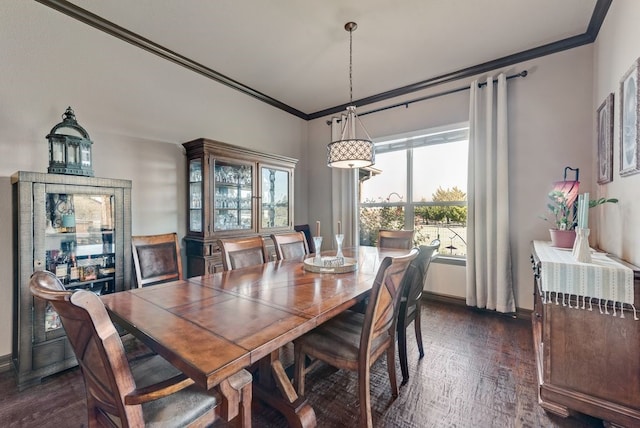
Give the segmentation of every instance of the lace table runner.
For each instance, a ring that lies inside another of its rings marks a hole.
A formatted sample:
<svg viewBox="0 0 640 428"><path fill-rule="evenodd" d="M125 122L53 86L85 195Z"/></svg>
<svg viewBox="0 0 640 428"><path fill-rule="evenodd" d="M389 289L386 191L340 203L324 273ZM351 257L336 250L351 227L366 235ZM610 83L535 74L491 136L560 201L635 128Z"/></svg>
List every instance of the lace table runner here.
<svg viewBox="0 0 640 428"><path fill-rule="evenodd" d="M550 242L534 241L534 249L541 262L541 295L543 303L553 303L567 305L572 308L592 310L594 298L602 313L610 314L607 308L607 302L613 302L613 316L617 315L616 304L620 310L620 316L624 318L624 305L633 310L635 319L638 320L634 303L634 275L633 270L608 257L604 253L592 252L592 263L581 263L576 261L572 254L571 249L562 249L551 246ZM576 296L577 305L572 307L570 296Z"/></svg>

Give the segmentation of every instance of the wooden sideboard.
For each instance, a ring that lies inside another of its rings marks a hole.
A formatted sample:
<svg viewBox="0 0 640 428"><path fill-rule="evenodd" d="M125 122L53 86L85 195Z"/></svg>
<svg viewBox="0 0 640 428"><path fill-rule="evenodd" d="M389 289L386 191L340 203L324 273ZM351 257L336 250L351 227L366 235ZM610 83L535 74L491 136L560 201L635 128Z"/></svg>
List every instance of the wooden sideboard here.
<svg viewBox="0 0 640 428"><path fill-rule="evenodd" d="M634 312L629 305L625 305L624 318L620 318L620 308L618 303L615 317L611 301L601 306L610 314L601 313L596 301L590 311L587 303L582 310L583 299L578 304L576 295L567 298L566 306L562 305L563 295L558 301L544 302L542 275L543 264L533 244L531 258L534 276L534 310L532 314L533 334L539 386L538 395L540 405L547 411L565 417L576 411L602 419L611 425L627 427L640 426L640 320L634 319ZM612 257L611 258L633 270L633 293L636 306L640 304L640 269Z"/></svg>

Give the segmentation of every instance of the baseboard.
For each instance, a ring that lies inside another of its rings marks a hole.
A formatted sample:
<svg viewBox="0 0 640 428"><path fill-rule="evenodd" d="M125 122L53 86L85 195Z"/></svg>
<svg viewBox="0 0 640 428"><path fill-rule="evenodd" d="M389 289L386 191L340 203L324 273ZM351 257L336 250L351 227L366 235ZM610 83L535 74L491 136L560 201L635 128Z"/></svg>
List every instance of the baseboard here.
<svg viewBox="0 0 640 428"><path fill-rule="evenodd" d="M425 291L423 290L422 299L428 301L435 301L449 304L462 307L468 307L466 304L466 300L463 298L455 296L443 295Z"/></svg>
<svg viewBox="0 0 640 428"><path fill-rule="evenodd" d="M472 307L467 305L464 298L456 296L445 295L424 291L422 297L423 300L430 301L434 301L466 308L477 311L482 311L493 314L514 318L527 320L531 319L532 310L520 308L516 308L516 312L507 314L495 312L496 311Z"/></svg>
<svg viewBox="0 0 640 428"><path fill-rule="evenodd" d="M8 371L12 369L12 359L10 354L2 356L0 356L0 373L2 373Z"/></svg>

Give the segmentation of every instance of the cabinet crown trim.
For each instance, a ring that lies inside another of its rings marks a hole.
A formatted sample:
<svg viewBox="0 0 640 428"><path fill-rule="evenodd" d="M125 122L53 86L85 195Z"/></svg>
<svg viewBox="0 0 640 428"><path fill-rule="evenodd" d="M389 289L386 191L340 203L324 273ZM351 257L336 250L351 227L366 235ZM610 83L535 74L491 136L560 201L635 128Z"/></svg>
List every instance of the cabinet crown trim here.
<svg viewBox="0 0 640 428"><path fill-rule="evenodd" d="M221 156L243 156L256 159L265 160L269 160L289 163L293 165L297 164L298 159L282 155L267 153L226 143L205 138L201 138L183 143L184 148L195 154L198 150L205 151L205 150L215 152L216 155Z"/></svg>

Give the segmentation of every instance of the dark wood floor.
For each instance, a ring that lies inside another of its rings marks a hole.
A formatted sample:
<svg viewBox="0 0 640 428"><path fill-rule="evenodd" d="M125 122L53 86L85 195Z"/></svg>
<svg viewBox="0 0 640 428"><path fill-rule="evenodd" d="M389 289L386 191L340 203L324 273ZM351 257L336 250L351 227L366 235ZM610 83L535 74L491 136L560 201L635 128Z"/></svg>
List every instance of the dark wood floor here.
<svg viewBox="0 0 640 428"><path fill-rule="evenodd" d="M409 383L401 388L399 397L393 401L389 388L384 358L374 365L371 382L374 425L381 427L603 427L602 421L581 415L565 419L546 414L537 403L535 365L530 322L431 301L424 304L422 322L426 357L419 361L413 333L408 335L410 376ZM39 385L18 393L12 372L0 373L0 427L85 427L86 423L83 382L78 369L73 369L46 379ZM326 366L322 366L308 375L307 385L308 397L315 410L320 427L357 427L357 376L353 373L334 370ZM286 421L277 412L257 406L254 410L253 423L255 427L287 427Z"/></svg>

